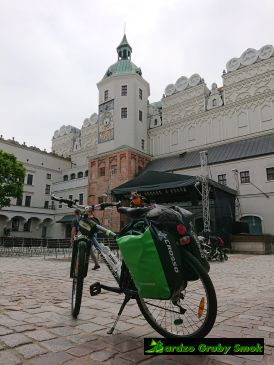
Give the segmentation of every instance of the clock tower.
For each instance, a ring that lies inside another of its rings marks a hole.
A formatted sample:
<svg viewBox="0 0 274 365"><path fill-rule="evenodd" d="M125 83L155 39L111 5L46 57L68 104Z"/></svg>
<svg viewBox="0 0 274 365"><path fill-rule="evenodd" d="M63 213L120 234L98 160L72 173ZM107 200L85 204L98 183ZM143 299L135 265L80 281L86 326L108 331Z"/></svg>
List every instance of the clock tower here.
<svg viewBox="0 0 274 365"><path fill-rule="evenodd" d="M127 40L126 35L124 35L122 40L117 49L118 60L108 68L103 78L97 85L99 92L99 112L98 135L98 153L106 153L123 146L127 146L135 149L143 153L147 153L147 104L150 91L148 82L143 79L141 69L134 64L131 60L132 49Z"/></svg>

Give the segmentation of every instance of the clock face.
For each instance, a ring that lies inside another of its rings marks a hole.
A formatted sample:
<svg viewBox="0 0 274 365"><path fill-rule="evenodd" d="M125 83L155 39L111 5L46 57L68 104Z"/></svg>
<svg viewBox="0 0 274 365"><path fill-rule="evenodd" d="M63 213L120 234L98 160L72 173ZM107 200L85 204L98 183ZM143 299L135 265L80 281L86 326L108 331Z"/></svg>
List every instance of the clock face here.
<svg viewBox="0 0 274 365"><path fill-rule="evenodd" d="M104 128L108 128L110 126L112 119L112 117L111 113L107 112L103 115L102 120L102 122L101 123Z"/></svg>
<svg viewBox="0 0 274 365"><path fill-rule="evenodd" d="M101 117L100 119L99 130L99 143L101 143L109 141L114 139L114 134L113 117L111 112L104 112Z"/></svg>

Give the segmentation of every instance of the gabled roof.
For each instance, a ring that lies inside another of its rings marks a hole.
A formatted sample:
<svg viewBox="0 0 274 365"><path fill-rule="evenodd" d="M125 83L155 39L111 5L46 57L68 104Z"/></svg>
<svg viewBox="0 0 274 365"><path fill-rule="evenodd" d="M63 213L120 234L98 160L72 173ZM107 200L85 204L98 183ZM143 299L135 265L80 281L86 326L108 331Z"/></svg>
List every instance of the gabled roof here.
<svg viewBox="0 0 274 365"><path fill-rule="evenodd" d="M208 154L208 163L212 165L213 164L256 157L264 155L274 154L274 133L266 135L238 141L207 148ZM156 159L151 161L147 166L145 171L175 171L177 170L191 168L200 166L200 151L205 150L205 149L182 153L178 155L176 155Z"/></svg>

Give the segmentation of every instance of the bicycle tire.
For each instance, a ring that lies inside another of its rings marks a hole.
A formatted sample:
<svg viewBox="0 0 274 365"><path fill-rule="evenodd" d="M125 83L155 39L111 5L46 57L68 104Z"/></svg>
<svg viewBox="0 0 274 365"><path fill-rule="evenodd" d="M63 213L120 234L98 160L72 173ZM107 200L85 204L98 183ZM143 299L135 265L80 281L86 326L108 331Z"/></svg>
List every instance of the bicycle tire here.
<svg viewBox="0 0 274 365"><path fill-rule="evenodd" d="M190 266L195 271L199 278L199 280L187 282L187 285L184 290L188 288L192 284L200 282L203 284L207 301L206 304L206 316L203 315L203 320L197 329L193 329L194 324L193 319L190 322L190 318L186 318L185 314L178 313L178 307L173 304L172 300L166 300L144 299L139 296L136 299L141 312L151 327L164 337L201 338L206 336L210 331L215 323L217 312L217 300L215 290L209 275L197 259L188 251L184 251L184 254L182 258L184 264ZM181 307L186 306L185 297L187 296L180 291L180 300ZM195 300L195 294L192 299L191 295L196 293L190 292L191 301L191 306L200 303ZM192 317L197 316L197 311L195 314L194 310L189 307L185 313L189 312ZM160 312L156 313L158 308L163 312L164 318L160 319ZM169 324L166 317L167 315L171 320ZM183 295L185 296L181 303L181 299ZM186 283L182 283L185 287ZM190 331L185 331L190 328Z"/></svg>
<svg viewBox="0 0 274 365"><path fill-rule="evenodd" d="M83 286L85 273L86 255L86 242L84 241L79 241L78 244L75 261L73 278L72 287L71 308L72 316L76 319L80 311L82 299Z"/></svg>

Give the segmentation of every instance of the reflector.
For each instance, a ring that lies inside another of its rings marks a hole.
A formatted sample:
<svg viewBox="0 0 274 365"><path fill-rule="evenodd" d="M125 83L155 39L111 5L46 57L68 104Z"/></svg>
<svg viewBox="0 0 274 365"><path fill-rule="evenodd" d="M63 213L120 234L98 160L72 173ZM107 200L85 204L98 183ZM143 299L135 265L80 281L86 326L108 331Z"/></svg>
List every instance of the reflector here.
<svg viewBox="0 0 274 365"><path fill-rule="evenodd" d="M186 231L186 227L182 224L178 224L176 227L177 231L180 235L184 235Z"/></svg>

